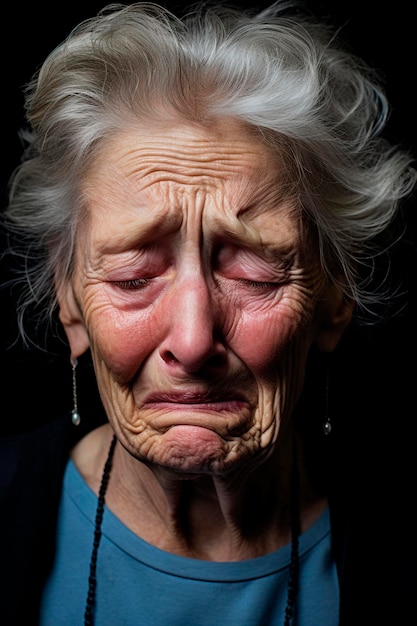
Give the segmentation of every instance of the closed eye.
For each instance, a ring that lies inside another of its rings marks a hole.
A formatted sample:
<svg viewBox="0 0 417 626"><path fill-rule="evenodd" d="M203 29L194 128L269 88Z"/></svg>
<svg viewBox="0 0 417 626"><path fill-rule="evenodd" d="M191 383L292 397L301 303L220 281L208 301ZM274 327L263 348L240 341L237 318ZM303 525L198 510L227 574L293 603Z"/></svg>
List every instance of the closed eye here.
<svg viewBox="0 0 417 626"><path fill-rule="evenodd" d="M282 283L275 282L261 281L257 281L249 279L244 278L240 278L239 281L240 282L248 286L249 287L256 289L275 289L279 288L282 284Z"/></svg>
<svg viewBox="0 0 417 626"><path fill-rule="evenodd" d="M139 278L137 279L125 280L121 280L111 281L111 284L121 289L126 290L138 290L143 288L151 282L152 278Z"/></svg>

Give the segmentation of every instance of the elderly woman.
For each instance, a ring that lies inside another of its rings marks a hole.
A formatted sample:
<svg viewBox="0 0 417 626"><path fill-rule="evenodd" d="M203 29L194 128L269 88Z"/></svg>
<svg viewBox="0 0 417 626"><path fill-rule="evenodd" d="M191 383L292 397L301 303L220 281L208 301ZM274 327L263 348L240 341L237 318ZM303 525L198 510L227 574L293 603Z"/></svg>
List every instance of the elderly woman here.
<svg viewBox="0 0 417 626"><path fill-rule="evenodd" d="M159 6L146 3L110 7L80 25L48 57L27 89L28 149L13 178L6 222L25 261L27 287L18 303L19 329L27 339L26 314L32 306L50 316L57 310L68 341L73 380L73 412L2 444L5 488L2 493L3 601L4 624L186 625L271 625L330 626L367 623L380 609L363 603L366 594L354 578L363 565L354 540L351 505L321 472L320 439L331 435L326 368L319 369L316 403L301 402L312 358L314 371L337 346L353 315L359 320L369 314L379 295L369 289L377 242L396 217L400 202L413 191L416 178L409 155L386 144L380 135L387 116L387 101L367 68L337 43L333 33L284 1L258 14L217 7L195 9L181 20ZM99 426L77 401L77 359L90 353L106 421Z"/></svg>

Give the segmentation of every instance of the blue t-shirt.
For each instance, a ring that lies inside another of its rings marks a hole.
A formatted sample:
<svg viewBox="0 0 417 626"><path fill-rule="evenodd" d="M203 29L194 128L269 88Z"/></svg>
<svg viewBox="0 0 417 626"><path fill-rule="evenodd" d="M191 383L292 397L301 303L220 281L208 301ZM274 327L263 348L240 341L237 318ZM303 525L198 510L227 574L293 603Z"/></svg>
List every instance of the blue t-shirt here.
<svg viewBox="0 0 417 626"><path fill-rule="evenodd" d="M286 603L291 549L289 545L262 557L236 562L213 562L177 556L154 547L138 537L118 520L112 512L105 508L98 557L95 615L94 626L283 626ZM70 460L65 474L63 493L59 513L56 556L53 569L44 592L39 626L79 626L83 624L88 585L90 556L92 549L97 498ZM295 624L299 626L338 626L339 588L335 565L331 557L329 513L327 509L313 526L299 537L300 574Z"/></svg>

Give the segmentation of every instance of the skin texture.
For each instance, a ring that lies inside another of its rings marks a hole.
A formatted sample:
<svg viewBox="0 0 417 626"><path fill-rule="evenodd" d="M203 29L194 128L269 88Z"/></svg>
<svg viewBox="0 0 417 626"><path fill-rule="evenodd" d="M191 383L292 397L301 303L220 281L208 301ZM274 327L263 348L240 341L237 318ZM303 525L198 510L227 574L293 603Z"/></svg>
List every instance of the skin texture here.
<svg viewBox="0 0 417 626"><path fill-rule="evenodd" d="M108 495L108 505L136 533L161 548L196 558L227 560L259 556L289 541L288 493L292 462L292 438L290 416L301 390L308 350L315 341L322 350L333 350L350 319L351 307L336 288L326 283L311 236L302 226L299 207L287 191L288 168L253 132L234 120L220 120L204 126L173 120L142 125L113 137L101 150L85 177L84 190L88 218L81 224L73 280L59 290L60 315L74 358L90 348L102 398L110 424L88 435L74 451L73 458L89 484L97 491L112 431L119 438ZM325 505L308 482L301 447L298 455L302 480L302 527L309 527Z"/></svg>

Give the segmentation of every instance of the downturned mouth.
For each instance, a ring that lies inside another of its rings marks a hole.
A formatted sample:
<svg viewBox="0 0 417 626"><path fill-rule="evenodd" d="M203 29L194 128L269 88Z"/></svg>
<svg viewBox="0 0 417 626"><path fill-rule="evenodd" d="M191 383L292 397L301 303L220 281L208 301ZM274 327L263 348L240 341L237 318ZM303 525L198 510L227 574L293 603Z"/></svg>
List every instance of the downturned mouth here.
<svg viewBox="0 0 417 626"><path fill-rule="evenodd" d="M158 392L152 394L146 398L146 404L160 403L187 405L214 405L223 404L227 405L234 404L248 404L247 400L240 394L218 394L189 391L190 392Z"/></svg>

